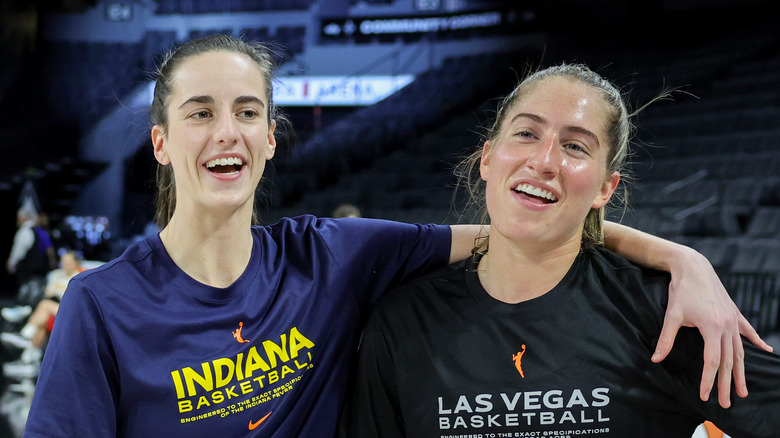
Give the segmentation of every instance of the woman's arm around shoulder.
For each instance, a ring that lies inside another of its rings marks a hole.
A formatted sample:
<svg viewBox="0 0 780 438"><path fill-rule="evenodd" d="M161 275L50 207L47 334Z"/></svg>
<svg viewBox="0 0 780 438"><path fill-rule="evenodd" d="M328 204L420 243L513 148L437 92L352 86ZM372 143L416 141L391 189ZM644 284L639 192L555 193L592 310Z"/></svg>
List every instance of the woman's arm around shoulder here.
<svg viewBox="0 0 780 438"><path fill-rule="evenodd" d="M739 310L725 289L709 261L703 255L690 248L617 223L605 222L605 247L641 265L670 272L672 278L669 290L669 302L659 340L652 358L656 362L662 361L672 349L677 332L680 327L697 327L705 340L704 365L700 388L701 400L707 400L718 376L719 403L724 407L729 407L732 374L739 397L747 397L744 370L744 353L740 334L765 351L772 351L771 347L763 341ZM470 225L453 225L450 263L469 256L477 241L488 234L490 226Z"/></svg>
<svg viewBox="0 0 780 438"><path fill-rule="evenodd" d="M605 227L605 243L608 248L639 264L672 273L669 291L669 302L659 340L652 358L654 362L661 362L672 349L679 327L697 327L705 341L704 352L704 366L700 388L700 399L708 400L717 374L718 380L718 396L720 404L725 408L730 406L731 379L733 375L736 392L741 397L747 397L744 366L744 351L740 334L759 347L767 351L772 351L772 347L765 343L741 313L723 286L716 272L705 257L691 248L616 223L606 222Z"/></svg>

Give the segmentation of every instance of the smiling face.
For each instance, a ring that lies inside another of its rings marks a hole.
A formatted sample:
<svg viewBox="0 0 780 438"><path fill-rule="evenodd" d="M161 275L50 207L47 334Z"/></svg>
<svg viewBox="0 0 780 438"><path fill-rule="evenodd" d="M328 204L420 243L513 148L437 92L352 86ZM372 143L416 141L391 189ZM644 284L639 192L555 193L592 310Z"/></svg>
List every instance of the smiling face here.
<svg viewBox="0 0 780 438"><path fill-rule="evenodd" d="M607 161L611 147L606 132L604 118L606 104L597 90L580 82L562 77L550 77L533 84L506 112L497 135L484 144L479 174L486 183L486 204L491 220L491 242L498 238L518 243L541 243L545 245L580 244L584 222L589 210L603 207L609 200L619 181L619 172L608 172Z"/></svg>
<svg viewBox="0 0 780 438"><path fill-rule="evenodd" d="M176 184L176 211L186 214L202 214L209 211L221 213L243 211L251 218L255 190L263 174L266 160L271 159L275 151L274 122L269 121L265 78L255 62L246 55L228 51L214 51L193 56L183 60L172 75L172 90L167 110L167 126L154 125L151 133L155 156L159 163L172 166Z"/></svg>

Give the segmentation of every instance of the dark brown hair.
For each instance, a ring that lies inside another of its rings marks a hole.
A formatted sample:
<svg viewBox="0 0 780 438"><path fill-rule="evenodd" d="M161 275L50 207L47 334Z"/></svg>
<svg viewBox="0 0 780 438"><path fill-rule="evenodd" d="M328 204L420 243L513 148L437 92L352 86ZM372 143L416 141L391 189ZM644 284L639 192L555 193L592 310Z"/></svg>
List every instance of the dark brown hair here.
<svg viewBox="0 0 780 438"><path fill-rule="evenodd" d="M226 35L217 34L188 42L166 55L157 73L153 102L151 106L151 123L160 126L165 134L168 128L167 112L173 87L173 77L182 62L188 58L211 52L231 52L245 55L254 61L263 75L268 101L267 121L269 125L278 119L286 120L282 114L278 113L273 101L273 83L275 67L270 51L263 45L259 43L246 41ZM158 226L163 229L169 223L176 206L175 180L171 164L165 165L158 164L156 173L157 187L157 202L155 218ZM255 206L252 221L253 225L258 224L259 219Z"/></svg>

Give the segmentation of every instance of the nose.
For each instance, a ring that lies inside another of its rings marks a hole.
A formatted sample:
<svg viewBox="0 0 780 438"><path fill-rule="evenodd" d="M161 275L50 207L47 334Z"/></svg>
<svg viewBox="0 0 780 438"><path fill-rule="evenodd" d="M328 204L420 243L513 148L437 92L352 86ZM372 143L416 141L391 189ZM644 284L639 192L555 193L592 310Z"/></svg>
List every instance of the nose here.
<svg viewBox="0 0 780 438"><path fill-rule="evenodd" d="M532 151L525 164L530 168L534 170L539 174L549 178L556 175L558 170L559 157L560 151L558 145L558 140L556 136L552 136L549 138L543 139L537 143L536 147Z"/></svg>
<svg viewBox="0 0 780 438"><path fill-rule="evenodd" d="M227 112L218 117L214 133L214 140L217 144L229 146L236 144L238 142L239 134L237 123L233 116L230 112Z"/></svg>

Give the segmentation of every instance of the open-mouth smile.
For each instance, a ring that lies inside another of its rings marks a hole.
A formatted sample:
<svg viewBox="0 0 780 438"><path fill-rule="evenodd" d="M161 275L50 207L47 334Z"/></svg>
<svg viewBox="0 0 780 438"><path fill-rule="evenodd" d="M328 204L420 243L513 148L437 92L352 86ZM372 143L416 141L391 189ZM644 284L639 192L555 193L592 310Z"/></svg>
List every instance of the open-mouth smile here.
<svg viewBox="0 0 780 438"><path fill-rule="evenodd" d="M238 174L244 165L243 160L238 157L228 157L226 158L219 158L208 161L205 165L206 169L212 172L223 174Z"/></svg>
<svg viewBox="0 0 780 438"><path fill-rule="evenodd" d="M513 190L517 193L533 198L545 203L553 203L557 202L557 197L551 192L532 185L527 183L517 185Z"/></svg>

